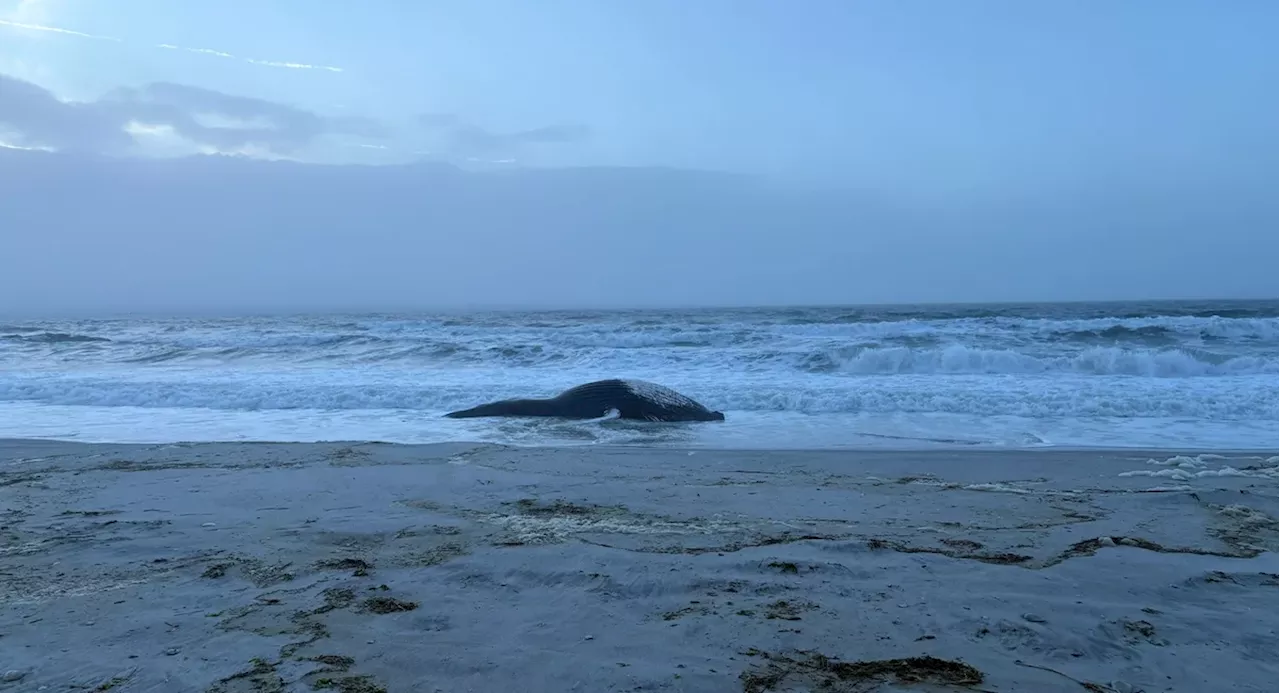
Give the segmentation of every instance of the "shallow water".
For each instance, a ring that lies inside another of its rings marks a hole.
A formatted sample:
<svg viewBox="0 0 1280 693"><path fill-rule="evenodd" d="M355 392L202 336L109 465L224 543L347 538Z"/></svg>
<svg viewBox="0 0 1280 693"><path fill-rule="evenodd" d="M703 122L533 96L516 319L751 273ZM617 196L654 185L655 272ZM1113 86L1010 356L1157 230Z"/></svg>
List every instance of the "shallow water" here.
<svg viewBox="0 0 1280 693"><path fill-rule="evenodd" d="M1277 304L1261 301L792 308L770 309L133 319L16 322L0 325L0 436L112 441L373 439L400 442L482 440L532 445L589 443L776 448L983 446L1197 447L1206 449L1273 448L1278 436ZM690 424L441 419L443 412L509 396L548 396L582 382L607 377L642 378L672 387L729 416L724 423Z"/></svg>

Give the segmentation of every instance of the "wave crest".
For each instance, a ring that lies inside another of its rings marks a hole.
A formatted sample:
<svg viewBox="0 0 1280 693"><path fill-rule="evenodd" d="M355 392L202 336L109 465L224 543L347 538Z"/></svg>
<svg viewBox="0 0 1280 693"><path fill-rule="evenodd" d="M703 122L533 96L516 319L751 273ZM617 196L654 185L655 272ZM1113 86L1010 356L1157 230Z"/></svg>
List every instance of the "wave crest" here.
<svg viewBox="0 0 1280 693"><path fill-rule="evenodd" d="M1072 355L1054 356L1038 356L1011 350L980 349L960 344L940 348L920 349L905 347L868 347L828 351L809 355L802 359L803 367L815 371L838 371L857 374L880 375L913 373L920 374L1020 374L1067 373L1091 375L1121 375L1155 377L1184 377L1265 374L1276 373L1280 366L1276 360L1253 356L1226 357L1200 350L1178 349L1153 350L1112 347L1092 347Z"/></svg>

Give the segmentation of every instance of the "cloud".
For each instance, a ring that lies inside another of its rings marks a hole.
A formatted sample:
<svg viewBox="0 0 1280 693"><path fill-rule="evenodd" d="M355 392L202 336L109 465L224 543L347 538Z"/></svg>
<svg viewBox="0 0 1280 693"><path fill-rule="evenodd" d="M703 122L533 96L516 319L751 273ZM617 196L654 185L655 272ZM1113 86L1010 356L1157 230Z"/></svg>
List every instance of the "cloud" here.
<svg viewBox="0 0 1280 693"><path fill-rule="evenodd" d="M496 132L485 129L454 114L444 113L430 113L419 116L418 122L422 126L443 136L443 147L454 154L470 158L512 154L529 145L548 144L568 144L582 141L590 137L591 132L587 126L579 124L559 124L509 132Z"/></svg>
<svg viewBox="0 0 1280 693"><path fill-rule="evenodd" d="M45 147L31 147L11 144L0 141L0 149L4 149L26 151L52 151L51 148Z"/></svg>
<svg viewBox="0 0 1280 693"><path fill-rule="evenodd" d="M460 117L455 114L449 113L427 113L419 116L418 121L422 126L430 128L451 128L460 126L465 123Z"/></svg>
<svg viewBox="0 0 1280 693"><path fill-rule="evenodd" d="M116 149L130 144L130 137L124 131L125 122L115 121L93 104L64 102L55 97L52 93L34 84L0 74L0 130L11 130L8 134L17 136L19 145L31 147L53 147L59 149L78 151L103 151Z"/></svg>
<svg viewBox="0 0 1280 693"><path fill-rule="evenodd" d="M465 138L482 143L492 143L499 146L513 144L552 143L568 143L584 140L590 135L589 130L586 126L575 124L567 125L553 125L502 134L489 133L474 127L463 130Z"/></svg>
<svg viewBox="0 0 1280 693"><path fill-rule="evenodd" d="M419 118L432 137L428 145L410 133L391 130L378 121L358 116L330 116L278 102L235 95L189 85L166 82L118 88L90 101L65 101L35 83L0 73L0 143L8 147L39 148L94 154L166 156L202 153L233 153L262 159L291 158L300 160L369 161L371 156L381 163L418 160L424 157L458 163L509 164L538 158L530 147L570 144L588 138L591 132L583 125L550 125L508 132L490 132L457 115L433 114Z"/></svg>
<svg viewBox="0 0 1280 693"><path fill-rule="evenodd" d="M65 102L40 86L0 74L0 132L8 131L10 145L99 153L136 153L145 138L160 135L185 141L201 149L226 152L245 151L280 154L295 153L324 135L346 135L375 139L389 135L381 125L369 119L349 117L331 118L292 106L185 85L161 82L134 88L117 89L92 102Z"/></svg>
<svg viewBox="0 0 1280 693"><path fill-rule="evenodd" d="M260 66L300 70L316 70L337 73L344 72L342 68L328 65L291 61L280 61L236 56L225 51L206 48L192 48L169 43L158 43L153 46L159 49L176 50L225 59L229 59ZM119 38L97 35L56 26L12 20L0 19L0 25L20 30L51 33L81 38L125 43Z"/></svg>

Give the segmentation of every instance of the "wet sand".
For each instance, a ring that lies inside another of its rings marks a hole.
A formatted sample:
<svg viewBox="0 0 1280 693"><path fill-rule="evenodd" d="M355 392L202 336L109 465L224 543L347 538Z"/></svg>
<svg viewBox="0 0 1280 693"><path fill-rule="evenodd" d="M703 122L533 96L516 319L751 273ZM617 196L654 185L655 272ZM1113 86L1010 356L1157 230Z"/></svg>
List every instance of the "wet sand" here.
<svg viewBox="0 0 1280 693"><path fill-rule="evenodd" d="M1131 451L724 452L610 448L520 449L490 445L278 444L107 445L0 440L0 691L247 692L332 690L341 693L568 691L1057 691L1275 691L1277 684L1277 482L1274 452L1217 457Z"/></svg>

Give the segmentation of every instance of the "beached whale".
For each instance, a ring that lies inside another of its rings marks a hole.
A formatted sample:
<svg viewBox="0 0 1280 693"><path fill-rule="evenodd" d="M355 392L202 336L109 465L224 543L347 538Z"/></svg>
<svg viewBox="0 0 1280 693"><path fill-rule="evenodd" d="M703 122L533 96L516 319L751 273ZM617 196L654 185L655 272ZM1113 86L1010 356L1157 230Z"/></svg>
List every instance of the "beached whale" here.
<svg viewBox="0 0 1280 693"><path fill-rule="evenodd" d="M722 421L726 418L722 412L710 410L698 402L667 387L644 381L616 379L609 379L584 384L569 389L552 398L542 399L512 399L493 402L446 414L450 418L495 417L556 417L576 419L591 419L604 417L616 411L616 418L661 422L706 421Z"/></svg>

